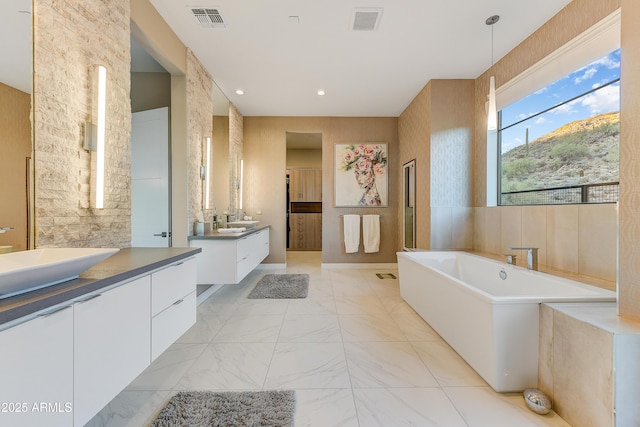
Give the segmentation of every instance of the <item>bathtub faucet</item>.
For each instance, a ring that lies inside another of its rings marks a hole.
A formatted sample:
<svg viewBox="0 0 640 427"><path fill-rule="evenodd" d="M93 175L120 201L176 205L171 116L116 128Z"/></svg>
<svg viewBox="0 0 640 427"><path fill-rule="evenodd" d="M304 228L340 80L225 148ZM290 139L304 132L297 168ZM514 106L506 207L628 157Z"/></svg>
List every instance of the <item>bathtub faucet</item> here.
<svg viewBox="0 0 640 427"><path fill-rule="evenodd" d="M527 268L533 270L538 270L538 248L526 247L508 247L507 250L527 250Z"/></svg>

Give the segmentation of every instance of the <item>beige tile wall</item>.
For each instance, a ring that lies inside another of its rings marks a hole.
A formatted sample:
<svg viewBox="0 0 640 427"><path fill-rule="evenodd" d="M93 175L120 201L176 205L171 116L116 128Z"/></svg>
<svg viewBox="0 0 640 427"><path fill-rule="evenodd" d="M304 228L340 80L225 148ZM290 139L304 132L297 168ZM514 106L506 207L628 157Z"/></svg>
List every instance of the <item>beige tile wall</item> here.
<svg viewBox="0 0 640 427"><path fill-rule="evenodd" d="M596 205L529 206L515 207L483 207L474 209L474 250L495 254L508 253L507 246L538 247L538 264L611 282L616 281L616 259L617 209L615 204ZM522 251L516 253L520 266L525 264L526 254Z"/></svg>
<svg viewBox="0 0 640 427"><path fill-rule="evenodd" d="M596 427L612 426L613 412L613 377L613 335L555 310L553 316L553 332L552 369L554 393L554 410L570 424L575 426Z"/></svg>
<svg viewBox="0 0 640 427"><path fill-rule="evenodd" d="M474 209L470 207L431 207L431 249L472 249L474 227L473 214Z"/></svg>
<svg viewBox="0 0 640 427"><path fill-rule="evenodd" d="M640 417L640 387L638 383L640 348L640 322L619 318L616 314L617 308L615 303L553 303L541 305L540 314L540 341L538 387L550 397L555 411L572 425L592 427L624 426L636 426Z"/></svg>

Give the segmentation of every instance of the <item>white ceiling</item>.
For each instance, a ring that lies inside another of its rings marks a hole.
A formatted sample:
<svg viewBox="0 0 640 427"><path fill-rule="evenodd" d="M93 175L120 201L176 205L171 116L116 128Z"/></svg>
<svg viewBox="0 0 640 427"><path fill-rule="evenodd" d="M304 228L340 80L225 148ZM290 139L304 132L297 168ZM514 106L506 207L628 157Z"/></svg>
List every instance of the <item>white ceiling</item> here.
<svg viewBox="0 0 640 427"><path fill-rule="evenodd" d="M191 49L211 74L219 87L244 116L398 116L430 79L476 78L492 65L492 29L484 23L486 18L497 13L502 18L494 27L494 62L502 57L568 4L571 0L370 0L366 2L351 0L199 0L150 0L185 45ZM351 31L351 20L355 6L384 8L377 31ZM194 7L218 8L227 28L202 28L190 10ZM289 16L299 16L299 24L291 24ZM327 92L323 98L315 94L320 88ZM241 96L235 94L235 89L243 89L245 94Z"/></svg>

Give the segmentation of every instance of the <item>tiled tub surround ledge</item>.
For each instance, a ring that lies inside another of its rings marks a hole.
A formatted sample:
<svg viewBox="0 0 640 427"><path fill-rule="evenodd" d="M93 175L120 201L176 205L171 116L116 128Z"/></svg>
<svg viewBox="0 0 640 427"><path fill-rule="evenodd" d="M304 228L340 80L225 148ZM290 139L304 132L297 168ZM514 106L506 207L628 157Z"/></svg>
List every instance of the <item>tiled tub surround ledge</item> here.
<svg viewBox="0 0 640 427"><path fill-rule="evenodd" d="M614 292L596 287L463 252L451 251L398 252L398 265L401 297L433 328L498 392L514 392L537 386L538 380L539 325L540 302L608 301L615 302L616 296Z"/></svg>
<svg viewBox="0 0 640 427"><path fill-rule="evenodd" d="M620 317L616 303L550 303L541 305L541 319L539 375L539 388L551 397L555 411L571 425L607 427L612 426L637 426L640 418L640 323Z"/></svg>
<svg viewBox="0 0 640 427"><path fill-rule="evenodd" d="M0 306L0 319L0 379L0 402L6 405L0 413L0 425L25 426L60 425L84 425L187 330L196 322L196 270L194 257L201 250L184 248L133 248L123 250L83 273L77 279L3 300Z"/></svg>
<svg viewBox="0 0 640 427"><path fill-rule="evenodd" d="M0 301L0 331L36 315L41 312L121 282L128 281L157 269L187 258L192 257L202 251L198 248L125 248L104 261L80 274L79 278L46 288L5 299Z"/></svg>

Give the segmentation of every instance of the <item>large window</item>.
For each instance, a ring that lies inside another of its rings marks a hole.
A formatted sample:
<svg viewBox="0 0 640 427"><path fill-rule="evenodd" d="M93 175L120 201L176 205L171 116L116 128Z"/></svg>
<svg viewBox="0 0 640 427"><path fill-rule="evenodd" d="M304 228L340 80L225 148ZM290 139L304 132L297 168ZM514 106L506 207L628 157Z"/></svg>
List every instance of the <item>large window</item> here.
<svg viewBox="0 0 640 427"><path fill-rule="evenodd" d="M499 199L501 205L596 203L616 202L618 198L619 164L620 48L596 61L504 108L499 113L498 141L499 145Z"/></svg>

